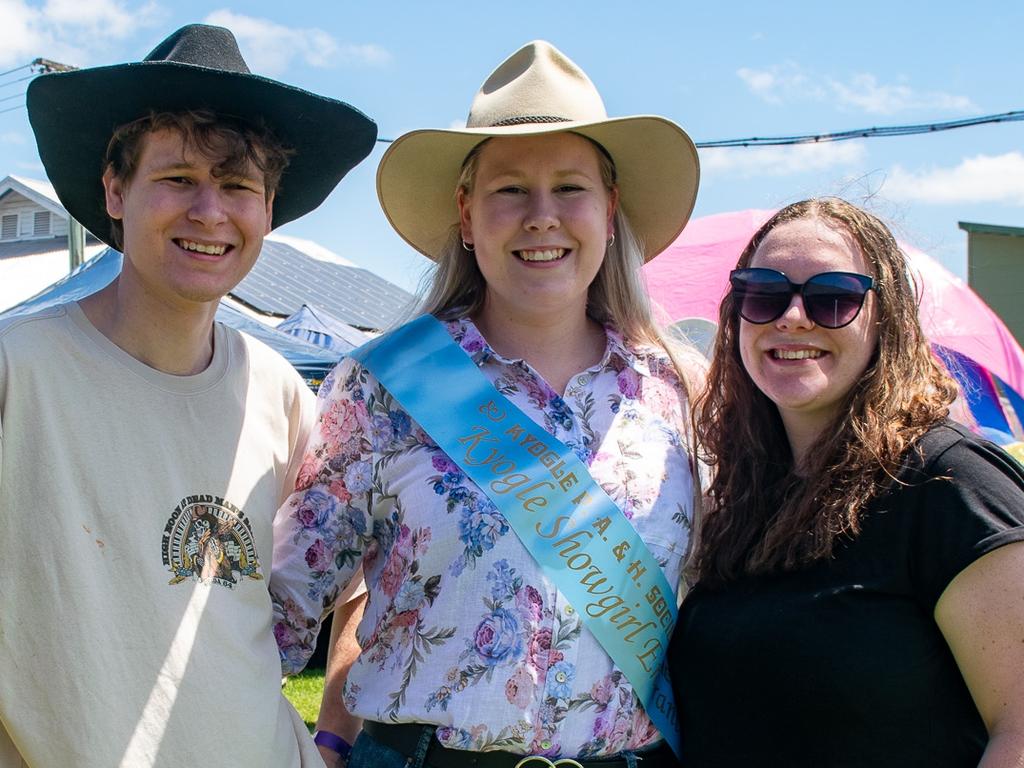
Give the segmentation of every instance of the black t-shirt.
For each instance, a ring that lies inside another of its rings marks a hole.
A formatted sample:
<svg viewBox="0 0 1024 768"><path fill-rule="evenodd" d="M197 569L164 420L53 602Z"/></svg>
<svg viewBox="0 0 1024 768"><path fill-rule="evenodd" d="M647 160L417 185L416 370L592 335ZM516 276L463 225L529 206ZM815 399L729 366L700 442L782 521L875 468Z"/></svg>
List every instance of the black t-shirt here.
<svg viewBox="0 0 1024 768"><path fill-rule="evenodd" d="M986 731L951 653L933 617L936 602L953 577L979 557L1007 543L1024 540L1024 476L1019 465L999 449L949 422L933 429L922 438L923 460L911 454L900 475L902 482L865 512L861 535L837 547L834 558L800 571L767 577L748 577L718 592L697 586L686 598L668 655L682 731L683 765L689 768L714 766L845 767L927 766L931 768L976 766L987 741Z"/></svg>

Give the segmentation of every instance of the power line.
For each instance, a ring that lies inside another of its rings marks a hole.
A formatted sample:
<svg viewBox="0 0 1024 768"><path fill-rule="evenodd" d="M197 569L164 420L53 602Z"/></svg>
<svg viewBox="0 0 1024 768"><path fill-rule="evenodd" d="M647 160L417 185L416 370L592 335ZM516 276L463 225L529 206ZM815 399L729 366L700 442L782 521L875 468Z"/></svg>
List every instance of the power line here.
<svg viewBox="0 0 1024 768"><path fill-rule="evenodd" d="M862 138L915 135L940 132L986 124L1020 121L1024 120L1024 110L974 117L951 121L921 124L875 127L857 129L835 132L786 136L756 137L695 142L696 147L702 148L746 147L757 146L775 146L832 142ZM378 138L379 143L392 143L394 139Z"/></svg>
<svg viewBox="0 0 1024 768"><path fill-rule="evenodd" d="M22 70L31 67L32 62L16 67L5 72L0 73L0 78L5 76Z"/></svg>
<svg viewBox="0 0 1024 768"><path fill-rule="evenodd" d="M863 138L916 135L939 132L987 124L1022 121L1024 117L1024 109L951 121L919 124L888 126L880 126L833 132L784 136L756 137L695 142L697 148L716 148L790 145L835 142ZM29 63L1 73L1 77L29 68L37 68L39 72L5 83L0 83L0 88L30 79L39 74L74 71L77 67L39 57ZM0 111L0 115L24 107L20 105ZM395 139L377 138L378 143L392 143ZM0 98L1 103L17 96Z"/></svg>
<svg viewBox="0 0 1024 768"><path fill-rule="evenodd" d="M62 72L73 71L78 68L47 59L41 58L37 58L28 64L23 65L7 71L0 74L0 79L28 68L33 69L33 72L20 78L13 79L6 82L0 83L0 88L29 80L40 74L47 74L55 72Z"/></svg>
<svg viewBox="0 0 1024 768"><path fill-rule="evenodd" d="M939 132L985 124L1019 121L1024 120L1024 110L944 122L923 124L864 128L831 133L768 137L756 137L715 141L697 142L695 146L703 148L761 146L773 146L831 142L862 138L914 135Z"/></svg>
<svg viewBox="0 0 1024 768"><path fill-rule="evenodd" d="M31 79L37 75L34 73L29 75L9 81L4 83L0 83L0 88L1 88Z"/></svg>
<svg viewBox="0 0 1024 768"><path fill-rule="evenodd" d="M29 68L34 70L31 74L0 84L1 88L31 79L40 74L45 74L55 72L63 72L76 70L78 68L43 58L37 58L29 63L1 73L0 78ZM5 109L0 109L0 115L26 108L25 103L21 103ZM0 103L23 97L26 91L17 94L0 98Z"/></svg>

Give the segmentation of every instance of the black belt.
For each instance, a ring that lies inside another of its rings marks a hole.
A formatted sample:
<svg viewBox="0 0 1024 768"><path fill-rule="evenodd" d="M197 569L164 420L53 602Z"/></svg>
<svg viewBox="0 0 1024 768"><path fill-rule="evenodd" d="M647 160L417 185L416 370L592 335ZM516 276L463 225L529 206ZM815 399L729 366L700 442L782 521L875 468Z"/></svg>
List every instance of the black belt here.
<svg viewBox="0 0 1024 768"><path fill-rule="evenodd" d="M571 768L577 765L583 768L629 768L625 757L613 757L582 759L571 762L566 758L533 758L504 751L472 751L443 747L434 736L435 726L411 723L407 724L386 724L365 719L362 729L377 742L394 750L408 758L415 757L425 730L429 731L430 746L426 756L425 766L429 768L515 768L522 763L522 768L549 768L553 765L563 768ZM677 765L676 758L664 741L652 749L636 752L636 759L650 768L670 768Z"/></svg>

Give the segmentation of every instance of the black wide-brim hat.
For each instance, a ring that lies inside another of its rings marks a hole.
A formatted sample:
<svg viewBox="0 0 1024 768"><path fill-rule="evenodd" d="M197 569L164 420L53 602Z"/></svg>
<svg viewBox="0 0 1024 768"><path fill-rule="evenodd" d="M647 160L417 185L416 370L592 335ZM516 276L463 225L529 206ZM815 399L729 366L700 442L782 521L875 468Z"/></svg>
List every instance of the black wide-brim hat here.
<svg viewBox="0 0 1024 768"><path fill-rule="evenodd" d="M102 241L114 245L101 182L106 148L116 128L152 112L175 112L203 109L256 124L262 121L293 154L282 176L274 201L272 226L276 228L318 207L346 174L373 150L377 133L376 123L346 103L250 73L232 33L226 28L195 24L178 29L140 62L43 75L30 82L27 99L28 112L44 168L60 200L69 213Z"/></svg>

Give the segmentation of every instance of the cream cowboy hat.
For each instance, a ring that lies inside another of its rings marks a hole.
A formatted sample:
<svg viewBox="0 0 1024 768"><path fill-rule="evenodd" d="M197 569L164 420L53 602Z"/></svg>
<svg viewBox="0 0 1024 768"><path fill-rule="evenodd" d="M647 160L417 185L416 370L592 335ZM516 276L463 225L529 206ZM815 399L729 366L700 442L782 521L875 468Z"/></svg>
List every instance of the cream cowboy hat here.
<svg viewBox="0 0 1024 768"><path fill-rule="evenodd" d="M436 261L459 219L454 192L465 157L478 144L488 137L517 136L572 131L594 140L607 150L616 166L621 206L643 246L646 261L661 251L679 235L693 210L699 179L697 150L688 135L674 122L658 116L608 117L601 97L584 71L548 42L534 40L509 57L487 79L474 98L465 129L416 130L396 139L382 158L376 178L379 201L392 226L411 246Z"/></svg>

